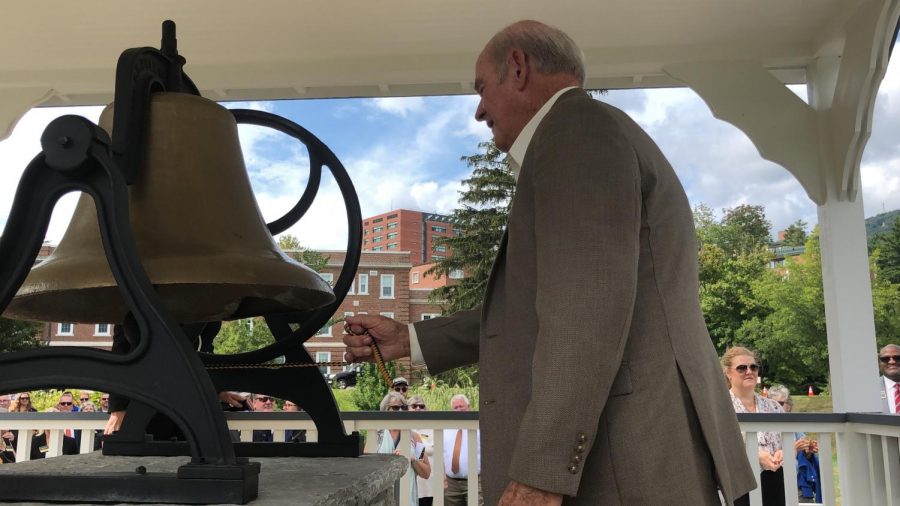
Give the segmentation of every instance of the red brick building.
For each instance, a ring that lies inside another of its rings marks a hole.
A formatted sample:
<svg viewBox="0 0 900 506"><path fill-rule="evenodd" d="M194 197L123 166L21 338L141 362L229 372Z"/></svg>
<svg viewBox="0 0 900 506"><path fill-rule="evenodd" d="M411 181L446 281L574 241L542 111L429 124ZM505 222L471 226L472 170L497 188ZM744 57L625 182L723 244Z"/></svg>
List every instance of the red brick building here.
<svg viewBox="0 0 900 506"><path fill-rule="evenodd" d="M434 262L450 256L452 252L449 247L435 244L435 239L459 234L459 228L451 222L449 216L410 210L399 209L363 219L363 243L362 247L363 251L385 252L408 251L413 266Z"/></svg>
<svg viewBox="0 0 900 506"><path fill-rule="evenodd" d="M410 272L412 265L409 252L364 251L361 256L359 267L350 291L335 315L335 319L361 314L382 315L408 323L440 315L441 307L428 302L428 294L432 289L410 290ZM338 323L330 327L323 328L321 332L307 341L305 347L316 362L342 360L345 347L342 342L343 323ZM333 284L339 275L346 253L342 251L321 251L330 258L321 276ZM400 362L403 374L409 374L409 359ZM332 367L329 372L338 372L341 367Z"/></svg>

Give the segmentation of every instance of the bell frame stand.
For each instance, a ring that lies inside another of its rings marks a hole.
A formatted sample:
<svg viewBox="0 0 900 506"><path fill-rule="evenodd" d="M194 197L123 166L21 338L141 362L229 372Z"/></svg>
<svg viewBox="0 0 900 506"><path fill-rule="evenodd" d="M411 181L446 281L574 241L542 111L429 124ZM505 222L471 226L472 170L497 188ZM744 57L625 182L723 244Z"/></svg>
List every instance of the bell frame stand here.
<svg viewBox="0 0 900 506"><path fill-rule="evenodd" d="M264 394L292 401L309 413L318 431L318 442L234 442L235 454L240 457L357 457L363 453L363 440L357 432L347 435L330 388L316 367L280 367L271 365L273 360L283 357L286 364L315 364L302 344L326 324L345 298L353 282L361 254L361 213L357 196L346 170L331 150L314 135L302 127L282 117L262 111L237 109L232 111L238 124L250 124L272 128L303 142L308 150L310 161L310 172L306 189L297 204L284 216L267 225L271 234L276 235L288 229L305 215L315 198L320 183L322 167L326 165L334 177L345 201L348 224L348 246L344 264L334 288L336 301L313 312L269 315L264 318L277 342L257 350L241 354L217 355L211 353L211 335L203 336L200 356L208 371L217 391L244 391ZM104 438L103 455L154 456L188 455L189 445L184 441L165 439L153 440L146 429L158 411L132 400L122 426L118 432ZM195 334L219 328L219 321L193 328ZM241 363L241 368L226 368Z"/></svg>
<svg viewBox="0 0 900 506"><path fill-rule="evenodd" d="M0 354L0 367L4 372L0 385L2 393L69 384L122 393L167 415L183 432L190 450L191 462L179 468L176 474L150 473L140 468L132 472L61 475L23 474L0 475L0 500L25 500L220 503L245 503L257 497L259 464L236 458L213 384L187 338L169 315L140 263L129 220L128 191L125 179L113 158L108 134L91 122L79 116L63 116L50 123L41 137L43 151L28 165L22 176L0 245L0 308L5 308L23 283L38 254L55 202L68 191L88 192L95 200L103 246L112 272L131 315L126 323L140 338L136 347L128 354L121 355L99 350L67 347L38 349Z"/></svg>

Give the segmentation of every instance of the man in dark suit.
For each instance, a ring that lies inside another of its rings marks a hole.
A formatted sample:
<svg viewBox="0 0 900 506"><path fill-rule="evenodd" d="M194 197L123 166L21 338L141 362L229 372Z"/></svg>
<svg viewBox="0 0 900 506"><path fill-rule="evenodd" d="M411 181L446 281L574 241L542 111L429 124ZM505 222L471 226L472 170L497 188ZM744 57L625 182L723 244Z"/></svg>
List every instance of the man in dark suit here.
<svg viewBox="0 0 900 506"><path fill-rule="evenodd" d="M881 396L883 413L892 414L900 414L900 345L894 344L888 344L879 351L879 367L881 374L882 385Z"/></svg>
<svg viewBox="0 0 900 506"><path fill-rule="evenodd" d="M508 153L517 184L505 235L501 242L481 307L408 326L376 315L346 318L354 335L345 336L348 360L370 360L370 340L376 339L386 360L408 355L425 362L432 374L476 361L480 364L480 424L483 437L482 472L485 504L567 504L590 505L672 504L719 505L718 487L730 503L756 486L719 365L699 307L697 247L691 208L673 170L652 140L624 112L591 98L583 89L584 69L580 51L565 33L536 21L522 21L505 28L491 39L475 64L475 89L481 97L475 116L491 128L497 148Z"/></svg>

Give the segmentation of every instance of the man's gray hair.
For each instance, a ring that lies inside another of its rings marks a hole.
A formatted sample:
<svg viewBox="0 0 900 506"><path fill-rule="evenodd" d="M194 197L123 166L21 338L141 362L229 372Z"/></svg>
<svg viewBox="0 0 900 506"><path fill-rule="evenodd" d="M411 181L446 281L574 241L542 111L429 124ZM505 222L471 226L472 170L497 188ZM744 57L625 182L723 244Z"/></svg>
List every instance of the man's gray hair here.
<svg viewBox="0 0 900 506"><path fill-rule="evenodd" d="M470 402L467 396L463 394L457 394L453 396L452 396L450 400L451 405L454 400L460 400L465 401L466 405L470 405Z"/></svg>
<svg viewBox="0 0 900 506"><path fill-rule="evenodd" d="M583 54L574 41L564 32L554 27L535 21L528 20L515 23L498 32L489 43L491 58L498 72L498 80L502 83L507 73L507 59L510 51L515 48L521 49L527 56L536 71L546 74L565 74L575 76L583 87L585 79L585 71Z"/></svg>
<svg viewBox="0 0 900 506"><path fill-rule="evenodd" d="M768 389L768 398L778 401L785 402L790 398L790 393L786 386L776 384L772 386Z"/></svg>
<svg viewBox="0 0 900 506"><path fill-rule="evenodd" d="M403 406L407 405L406 399L400 393L393 391L389 391L384 397L380 403L379 407L381 411L387 411L390 404L392 400L396 400L400 402Z"/></svg>

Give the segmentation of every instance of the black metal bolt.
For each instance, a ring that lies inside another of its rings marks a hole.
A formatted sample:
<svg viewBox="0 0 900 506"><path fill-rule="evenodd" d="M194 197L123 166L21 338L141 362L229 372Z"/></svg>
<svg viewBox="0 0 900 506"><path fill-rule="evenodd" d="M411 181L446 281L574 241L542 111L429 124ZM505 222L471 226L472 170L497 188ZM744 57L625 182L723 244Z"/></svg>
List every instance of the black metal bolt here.
<svg viewBox="0 0 900 506"><path fill-rule="evenodd" d="M71 143L71 139L67 136L62 136L57 139L58 144L61 146L65 147L70 145Z"/></svg>
<svg viewBox="0 0 900 506"><path fill-rule="evenodd" d="M135 473L139 475L145 475L147 472L147 470L145 466L139 466L135 468Z"/></svg>

